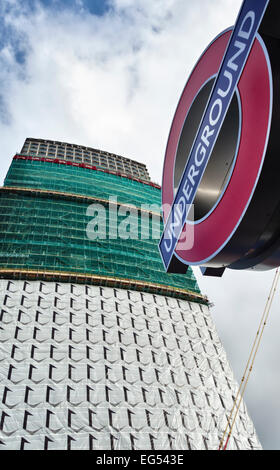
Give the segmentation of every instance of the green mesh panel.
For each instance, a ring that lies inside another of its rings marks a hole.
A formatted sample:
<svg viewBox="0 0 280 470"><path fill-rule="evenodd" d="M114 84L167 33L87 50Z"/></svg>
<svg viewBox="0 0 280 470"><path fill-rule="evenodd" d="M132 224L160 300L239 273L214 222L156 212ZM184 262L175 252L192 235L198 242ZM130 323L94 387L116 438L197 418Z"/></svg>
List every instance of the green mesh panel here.
<svg viewBox="0 0 280 470"><path fill-rule="evenodd" d="M140 207L141 204L161 204L161 191L157 188L123 177L99 171L91 170L78 167L40 161L24 160L13 160L4 182L4 186L23 187L29 188L44 189L84 195L105 199L113 195L117 195L119 202L132 204Z"/></svg>
<svg viewBox="0 0 280 470"><path fill-rule="evenodd" d="M0 197L0 268L19 269L50 270L93 274L145 281L188 290L196 293L200 293L195 277L190 268L186 275L165 274L158 250L158 239L141 239L141 212L131 215L130 234L138 234L138 239L108 239L109 227L108 205L104 207L102 228L105 239L89 240L86 229L93 216L86 216L89 202L61 198L61 196L17 193L2 191ZM139 207L141 203L159 203L161 198L159 189L134 181L105 173L81 168L43 162L14 160L5 181L5 186L46 189L93 196L104 199L110 196L117 196L119 202L133 203ZM151 235L152 223L151 217L147 226ZM163 223L159 223L157 238L159 238ZM118 226L126 217L118 216Z"/></svg>

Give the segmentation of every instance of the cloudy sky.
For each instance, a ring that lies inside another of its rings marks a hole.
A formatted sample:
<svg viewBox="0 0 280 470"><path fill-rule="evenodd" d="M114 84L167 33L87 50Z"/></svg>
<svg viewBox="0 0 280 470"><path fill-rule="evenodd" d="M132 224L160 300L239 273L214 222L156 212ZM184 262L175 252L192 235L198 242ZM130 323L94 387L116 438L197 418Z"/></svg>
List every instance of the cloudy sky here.
<svg viewBox="0 0 280 470"><path fill-rule="evenodd" d="M177 103L188 76L201 52L216 35L235 22L242 0L130 0L0 0L0 134L1 138L0 177L2 182L13 155L20 150L26 136L60 140L107 150L146 163L154 181L160 182L166 141ZM228 271L222 279L202 278L195 268L202 291L216 304L211 310L237 380L241 378L266 300L274 273L270 272L264 274ZM278 362L280 355L279 333L280 328L278 291L246 394L246 402L264 449L280 449L280 373Z"/></svg>

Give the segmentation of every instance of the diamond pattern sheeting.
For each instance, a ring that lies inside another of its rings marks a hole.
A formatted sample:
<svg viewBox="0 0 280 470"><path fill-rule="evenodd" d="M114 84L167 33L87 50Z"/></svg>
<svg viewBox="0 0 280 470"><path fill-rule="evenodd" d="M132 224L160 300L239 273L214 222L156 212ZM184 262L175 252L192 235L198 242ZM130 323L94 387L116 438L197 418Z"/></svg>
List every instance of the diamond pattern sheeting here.
<svg viewBox="0 0 280 470"><path fill-rule="evenodd" d="M238 388L208 310L206 306L156 295L108 288L70 284L0 280L1 309L0 348L0 449L153 449L158 450L217 449L222 434ZM243 403L230 443L232 449L261 449L251 421Z"/></svg>

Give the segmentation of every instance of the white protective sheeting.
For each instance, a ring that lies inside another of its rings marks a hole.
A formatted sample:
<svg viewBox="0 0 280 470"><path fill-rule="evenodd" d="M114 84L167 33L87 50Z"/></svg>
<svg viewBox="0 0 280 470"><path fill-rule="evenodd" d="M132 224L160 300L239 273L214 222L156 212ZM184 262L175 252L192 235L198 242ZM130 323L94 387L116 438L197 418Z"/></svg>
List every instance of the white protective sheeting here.
<svg viewBox="0 0 280 470"><path fill-rule="evenodd" d="M0 415L0 449L93 449L108 450L151 449L160 450L217 449L233 404L233 399L238 389L224 351L217 334L207 306L157 295L109 288L61 283L0 280L1 315L0 346L0 397L2 404ZM229 445L229 449L262 449L243 403Z"/></svg>

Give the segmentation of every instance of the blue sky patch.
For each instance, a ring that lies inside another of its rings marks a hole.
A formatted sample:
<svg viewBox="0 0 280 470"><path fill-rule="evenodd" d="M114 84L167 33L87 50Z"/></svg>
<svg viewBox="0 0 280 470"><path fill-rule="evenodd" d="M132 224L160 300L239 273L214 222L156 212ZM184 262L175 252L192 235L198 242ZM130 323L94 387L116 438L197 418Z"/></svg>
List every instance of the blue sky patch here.
<svg viewBox="0 0 280 470"><path fill-rule="evenodd" d="M111 0L24 0L22 6L21 13L28 15L28 12L34 10L37 4L52 10L62 11L65 9L76 11L80 11L82 9L92 15L101 16L110 10ZM0 50L7 46L9 47L12 52L17 63L21 65L25 64L26 52L26 45L23 40L15 29L5 23L5 14L9 13L13 8L13 4L9 5L9 3L3 3L0 7ZM20 1L18 3L20 6Z"/></svg>
<svg viewBox="0 0 280 470"><path fill-rule="evenodd" d="M26 0L30 7L30 8L34 8L37 3L49 8L61 10L66 9L71 9L78 10L82 7L90 13L99 16L103 15L109 10L110 6L110 0L78 0L80 1L74 0Z"/></svg>

